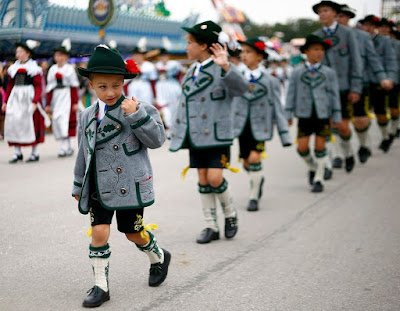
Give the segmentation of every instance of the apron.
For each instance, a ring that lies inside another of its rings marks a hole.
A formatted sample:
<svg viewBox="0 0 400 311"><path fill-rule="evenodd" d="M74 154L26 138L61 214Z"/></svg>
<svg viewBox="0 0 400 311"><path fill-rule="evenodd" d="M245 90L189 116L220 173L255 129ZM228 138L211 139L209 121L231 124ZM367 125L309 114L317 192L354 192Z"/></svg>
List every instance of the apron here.
<svg viewBox="0 0 400 311"><path fill-rule="evenodd" d="M5 132L4 139L9 142L13 143L28 144L35 142L36 138L33 120L33 112L32 102L34 95L34 89L32 85L18 85L13 87L7 104L4 131Z"/></svg>
<svg viewBox="0 0 400 311"><path fill-rule="evenodd" d="M69 87L62 88L54 89L52 98L53 112L52 111L53 122L52 120L53 125L52 129L55 137L57 140L66 138L68 137L69 125L71 106L71 91Z"/></svg>

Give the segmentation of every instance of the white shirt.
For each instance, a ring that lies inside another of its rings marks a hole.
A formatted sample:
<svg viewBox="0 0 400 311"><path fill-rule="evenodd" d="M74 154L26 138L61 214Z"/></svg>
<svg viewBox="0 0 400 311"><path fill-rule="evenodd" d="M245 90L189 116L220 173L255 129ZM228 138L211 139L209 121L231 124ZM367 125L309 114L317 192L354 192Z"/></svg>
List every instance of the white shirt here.
<svg viewBox="0 0 400 311"><path fill-rule="evenodd" d="M249 81L253 79L258 80L262 74L262 71L260 67L254 70L250 70L250 69L246 67L244 74L247 80Z"/></svg>
<svg viewBox="0 0 400 311"><path fill-rule="evenodd" d="M313 71L314 68L315 70L319 68L321 65L320 61L319 63L312 64L308 61L305 62L305 63L307 67L310 71Z"/></svg>
<svg viewBox="0 0 400 311"><path fill-rule="evenodd" d="M334 22L331 26L327 27L323 27L323 30L328 34L334 33L338 24L335 20Z"/></svg>
<svg viewBox="0 0 400 311"><path fill-rule="evenodd" d="M98 117L98 121L100 121L104 118L106 111L105 113L105 108L106 104L99 99L98 101L99 105Z"/></svg>
<svg viewBox="0 0 400 311"><path fill-rule="evenodd" d="M193 77L196 78L199 73L201 68L203 67L212 61L212 58L211 57L207 59L201 63L199 62L196 63L196 69L195 69Z"/></svg>

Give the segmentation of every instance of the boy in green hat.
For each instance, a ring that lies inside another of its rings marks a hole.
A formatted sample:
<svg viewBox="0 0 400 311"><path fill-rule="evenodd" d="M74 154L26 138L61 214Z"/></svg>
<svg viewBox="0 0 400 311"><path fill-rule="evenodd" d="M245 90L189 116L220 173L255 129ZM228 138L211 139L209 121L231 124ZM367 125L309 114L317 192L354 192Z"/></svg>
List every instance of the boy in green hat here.
<svg viewBox="0 0 400 311"><path fill-rule="evenodd" d="M261 156L265 149L265 141L272 139L273 133L273 124L276 122L282 143L285 147L291 145L291 138L288 129L288 124L282 108L279 79L263 72L261 62L268 57L266 50L266 43L258 38L252 38L240 42L242 46L241 59L246 66L243 74L250 83L250 88L243 96L234 98L235 109L234 114L235 136L239 136L240 156L243 160L244 168L248 173L250 181L250 196L247 211L258 211L258 202L262 194L262 188L264 180L262 169Z"/></svg>
<svg viewBox="0 0 400 311"><path fill-rule="evenodd" d="M285 107L286 115L290 125L292 124L292 118L293 112L298 119L298 152L309 168L309 182L312 186L312 192L322 192L324 189L323 183L326 158L325 140L331 134L330 119L331 117L333 124L339 124L342 119L338 80L335 71L321 63L324 57L326 50L331 47L332 43L317 36L313 35L309 35L306 39L305 45L301 47L301 51L306 54L307 58L305 66L298 66L293 72L290 78ZM311 134L315 134L315 149L314 153L315 157L310 153L309 146L309 142Z"/></svg>
<svg viewBox="0 0 400 311"><path fill-rule="evenodd" d="M190 156L190 167L198 169L199 189L202 204L206 227L197 239L197 243L203 244L219 239L219 230L216 211L216 198L220 201L225 217L225 237L229 239L233 238L237 231L237 212L234 206L228 183L223 177L223 168L229 168L230 148L234 139L233 122L233 97L242 95L248 90L249 84L241 73L228 61L227 42L229 38L224 37L221 27L211 21L205 21L190 28L182 27L188 32L186 49L189 60L197 61L190 67L183 80L182 93L175 115L175 119L170 132L171 141L170 150L174 152L182 148L188 148Z"/></svg>
<svg viewBox="0 0 400 311"><path fill-rule="evenodd" d="M87 68L78 68L79 74L89 78L89 83L98 97L98 103L81 112L78 133L79 149L75 165L72 195L78 200L79 211L83 214L90 213L92 242L89 247L89 256L92 263L95 279L95 284L84 301L83 307L96 307L110 299L108 284L109 258L111 253L108 242L111 221L115 210L119 232L125 233L127 239L148 255L151 265L150 269L149 286L158 286L166 279L171 256L168 251L160 248L154 235L148 230L156 226L143 226L143 217L144 207L152 205L154 201L153 176L147 148L159 148L165 140L164 128L158 112L153 106L139 102L135 98L129 99L122 95L124 79L134 78L138 72L136 65L132 60L124 62L118 51L105 45L98 45L89 61Z"/></svg>

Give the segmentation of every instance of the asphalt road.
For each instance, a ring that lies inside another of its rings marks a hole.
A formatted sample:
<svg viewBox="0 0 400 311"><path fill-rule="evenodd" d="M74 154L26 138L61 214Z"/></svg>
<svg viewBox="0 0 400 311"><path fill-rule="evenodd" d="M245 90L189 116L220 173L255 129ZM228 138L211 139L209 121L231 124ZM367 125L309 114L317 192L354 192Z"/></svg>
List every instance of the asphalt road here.
<svg viewBox="0 0 400 311"><path fill-rule="evenodd" d="M326 191L321 194L312 194L307 183L306 169L294 147L283 149L275 138L267 147L269 156L264 162L265 185L260 211L252 214L246 211L248 183L246 174L226 172L239 213L239 232L233 240L228 241L223 238L208 245L195 244L195 238L203 228L202 215L197 188L197 176L195 170L189 170L185 183L180 180L180 170L189 163L187 151L168 153L168 142L161 148L150 152L155 174L156 204L145 209L145 223L156 223L159 227L155 232L161 247L168 249L172 255L169 277L158 289L147 286L149 264L147 257L112 226L110 244L112 251L110 259L110 288L111 300L102 306L101 310L202 310L333 310L367 311L372 310L400 310L400 207L399 200L400 178L400 140L396 141L387 155L380 152L374 143L373 156L365 166L357 163L354 172L348 175L343 170L335 171L333 180L326 184ZM11 166L7 162L13 152L4 141L0 142L0 208L2 212L0 227L0 310L82 310L81 302L94 283L87 250L90 240L85 233L89 226L89 217L79 214L75 200L70 196L74 158L57 159L58 144L51 135L47 135L45 144L40 146L40 161L34 164L20 163ZM238 166L236 144L232 149L232 166ZM219 209L219 222L223 230L223 217ZM26 159L29 155L29 148L23 152ZM375 136L379 134L374 126Z"/></svg>

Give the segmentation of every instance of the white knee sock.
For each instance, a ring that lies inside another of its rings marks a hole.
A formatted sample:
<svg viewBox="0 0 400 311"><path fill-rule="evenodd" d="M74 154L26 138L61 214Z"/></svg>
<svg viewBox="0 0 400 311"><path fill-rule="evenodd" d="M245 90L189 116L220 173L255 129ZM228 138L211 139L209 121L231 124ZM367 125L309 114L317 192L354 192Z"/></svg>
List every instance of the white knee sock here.
<svg viewBox="0 0 400 311"><path fill-rule="evenodd" d="M345 158L349 158L349 157L353 156L353 151L351 143L351 134L350 137L349 137L345 139L341 137L340 138L340 145L342 149L343 153L345 157Z"/></svg>
<svg viewBox="0 0 400 311"><path fill-rule="evenodd" d="M32 154L36 156L38 156L38 145L34 145L33 147L32 145Z"/></svg>
<svg viewBox="0 0 400 311"><path fill-rule="evenodd" d="M250 195L249 199L252 200L257 200L259 199L260 191L261 184L263 179L263 175L261 162L257 163L251 163L250 162L248 171L250 182Z"/></svg>
<svg viewBox="0 0 400 311"><path fill-rule="evenodd" d="M326 150L322 150L324 151L315 151L316 157L316 162L317 166L316 173L314 178L314 182L322 182L324 177L324 172L326 160Z"/></svg>
<svg viewBox="0 0 400 311"><path fill-rule="evenodd" d="M390 134L392 135L396 135L398 126L399 124L399 117L395 118L392 118L391 123L391 129Z"/></svg>
<svg viewBox="0 0 400 311"><path fill-rule="evenodd" d="M379 124L379 127L381 131L382 135L382 140L386 140L389 139L388 126L387 124Z"/></svg>
<svg viewBox="0 0 400 311"><path fill-rule="evenodd" d="M203 186L199 185L199 189L202 207L204 218L206 225L207 228L211 228L215 231L219 231L217 220L216 205L216 198L209 185Z"/></svg>
<svg viewBox="0 0 400 311"><path fill-rule="evenodd" d="M312 156L309 150L305 153L302 153L298 150L297 150L301 158L303 159L307 166L310 172L311 171L315 171L316 169L316 164L313 157Z"/></svg>
<svg viewBox="0 0 400 311"><path fill-rule="evenodd" d="M211 187L216 196L220 202L221 205L225 216L225 218L234 217L238 216L237 215L236 209L234 206L233 202L233 198L230 191L228 187L228 183L224 178L222 183L219 187L215 188Z"/></svg>
<svg viewBox="0 0 400 311"><path fill-rule="evenodd" d="M91 262L95 279L95 285L97 286L106 292L108 291L108 281L109 263L109 259L111 252L107 243L106 245L99 247L94 247L90 245L89 248L89 255Z"/></svg>
<svg viewBox="0 0 400 311"><path fill-rule="evenodd" d="M14 146L14 153L17 155L21 155L22 154L21 149L21 147L19 146Z"/></svg>
<svg viewBox="0 0 400 311"><path fill-rule="evenodd" d="M148 243L142 246L136 244L136 245L140 251L145 252L149 259L151 264L162 263L164 262L164 253L162 249L158 247L158 245L156 237L149 231L146 232L150 235L150 239Z"/></svg>

